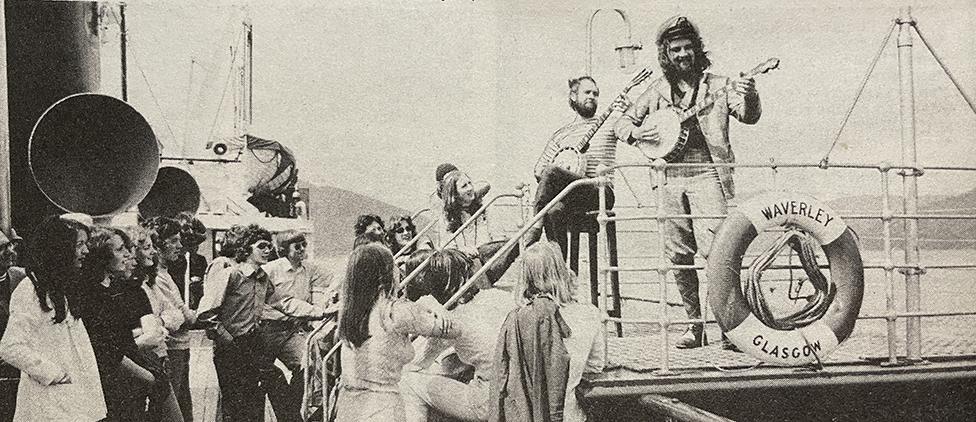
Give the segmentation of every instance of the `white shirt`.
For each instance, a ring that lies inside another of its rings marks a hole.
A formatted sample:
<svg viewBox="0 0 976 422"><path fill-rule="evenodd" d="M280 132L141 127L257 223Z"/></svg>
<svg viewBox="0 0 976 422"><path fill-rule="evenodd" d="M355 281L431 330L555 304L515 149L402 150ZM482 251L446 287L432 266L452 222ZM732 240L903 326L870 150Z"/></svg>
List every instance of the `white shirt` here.
<svg viewBox="0 0 976 422"><path fill-rule="evenodd" d="M564 408L564 422L585 421L585 415L576 399L575 389L581 380L583 373L598 373L603 371L606 359L605 336L605 328L602 322L603 316L597 307L584 303L574 303L566 305L561 305L559 312L572 331L572 336L563 340L570 357L570 366Z"/></svg>
<svg viewBox="0 0 976 422"><path fill-rule="evenodd" d="M12 293L8 326L0 342L0 358L21 370L14 421L93 421L103 419L106 415L106 407L95 357L87 331L82 320L73 318L68 311L65 320L57 324L53 322L54 311L42 312L32 281L28 280L20 283ZM62 377L66 372L72 383L57 385L50 385Z"/></svg>

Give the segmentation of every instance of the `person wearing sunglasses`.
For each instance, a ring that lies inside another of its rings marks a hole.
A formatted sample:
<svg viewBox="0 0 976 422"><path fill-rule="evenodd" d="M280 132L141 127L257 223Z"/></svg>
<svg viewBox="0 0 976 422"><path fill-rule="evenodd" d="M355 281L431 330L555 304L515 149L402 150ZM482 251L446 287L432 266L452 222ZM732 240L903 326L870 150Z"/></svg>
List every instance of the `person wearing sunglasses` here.
<svg viewBox="0 0 976 422"><path fill-rule="evenodd" d="M419 249L433 248L430 239L425 239L419 240L408 248L407 250L403 250L417 234L417 229L412 217L405 215L398 215L390 218L391 229L387 231L386 242L389 246L393 254L399 254L401 258L409 257L414 252Z"/></svg>
<svg viewBox="0 0 976 422"><path fill-rule="evenodd" d="M274 365L265 365L262 377L266 385L266 390L278 421L299 421L304 387L304 377L302 361L310 326L305 320L292 317L266 304L257 330L265 346L265 359L272 363L275 359L280 360L291 373L290 383L286 380L282 371ZM334 314L338 305L337 291L338 283L333 273L326 268L308 260L308 240L305 233L290 230L274 235L280 258L267 263L262 267L277 292L292 297L294 301L309 305L319 310L328 310L328 314Z"/></svg>
<svg viewBox="0 0 976 422"><path fill-rule="evenodd" d="M267 263L272 254L273 247L271 233L259 226L252 224L242 231L234 259L238 264L229 275L223 301L215 308L200 315L201 320L218 320L222 328L221 335L215 338L214 362L222 397L223 414L233 421L263 421L264 393L260 388L262 375L270 374L270 368L264 369L274 362L267 359L266 347L260 334L259 325L266 305L292 318L307 319L323 319L326 315L325 311L304 301L299 300L276 288L262 266Z"/></svg>

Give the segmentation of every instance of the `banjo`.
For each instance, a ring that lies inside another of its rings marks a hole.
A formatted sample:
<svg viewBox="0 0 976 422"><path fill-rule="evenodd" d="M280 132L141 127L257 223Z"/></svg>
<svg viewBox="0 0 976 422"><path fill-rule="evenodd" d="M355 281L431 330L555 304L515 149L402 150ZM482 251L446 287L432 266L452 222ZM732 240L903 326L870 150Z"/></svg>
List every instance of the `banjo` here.
<svg viewBox="0 0 976 422"><path fill-rule="evenodd" d="M669 163L682 152L687 141L688 131L680 127L682 123L695 116L702 110L712 105L720 97L732 88L732 83L727 83L724 87L713 93L708 93L702 101L686 110L671 106L658 110L646 116L641 126L656 126L660 135L660 142L640 141L635 144L645 156L652 160L661 158ZM777 68L780 62L779 58L770 58L741 76L750 78Z"/></svg>
<svg viewBox="0 0 976 422"><path fill-rule="evenodd" d="M557 143L561 146L550 161L549 165L562 168L581 177L585 175L586 167L586 157L582 154L588 148L590 140L605 122L615 109L611 106L597 118L594 125L582 136L578 142L563 146L562 140ZM626 86L618 97L624 96L634 87L638 85L651 76L652 71L645 68L636 75Z"/></svg>

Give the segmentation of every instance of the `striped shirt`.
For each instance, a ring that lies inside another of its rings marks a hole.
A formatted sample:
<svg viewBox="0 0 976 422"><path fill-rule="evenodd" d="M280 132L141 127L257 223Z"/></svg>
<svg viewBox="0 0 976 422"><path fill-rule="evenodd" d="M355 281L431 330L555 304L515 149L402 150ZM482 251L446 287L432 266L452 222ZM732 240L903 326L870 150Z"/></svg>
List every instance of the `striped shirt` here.
<svg viewBox="0 0 976 422"><path fill-rule="evenodd" d="M618 111L614 111L590 140L588 149L584 154L586 162L585 177L597 177L596 167L602 163L609 166L615 165L616 151L616 137L613 131L613 122L619 119L622 114ZM536 177L540 177L544 168L549 165L560 149L577 145L585 134L595 125L598 119L595 117L584 119L578 116L573 122L561 128L554 133L548 142L534 169Z"/></svg>

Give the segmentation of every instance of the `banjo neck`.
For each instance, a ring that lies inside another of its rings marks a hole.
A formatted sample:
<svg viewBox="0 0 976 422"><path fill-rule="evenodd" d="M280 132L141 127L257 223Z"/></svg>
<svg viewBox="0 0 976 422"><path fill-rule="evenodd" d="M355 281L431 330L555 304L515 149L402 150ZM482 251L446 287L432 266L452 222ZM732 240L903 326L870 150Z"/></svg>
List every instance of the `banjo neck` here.
<svg viewBox="0 0 976 422"><path fill-rule="evenodd" d="M717 99L726 94L732 87L732 83L728 82L720 89L712 93L707 93L702 101L685 110L678 113L679 121L682 123L698 114L702 110L714 104ZM747 72L743 73L741 77L751 78L768 71L777 67L779 60L774 58L760 64Z"/></svg>
<svg viewBox="0 0 976 422"><path fill-rule="evenodd" d="M574 146L577 151L582 151L586 149L590 141L596 133L602 126L614 111L613 102L595 121L593 126L583 135L578 143ZM652 72L645 68L640 71L625 87L617 97L619 99L626 96L630 90L651 76Z"/></svg>

